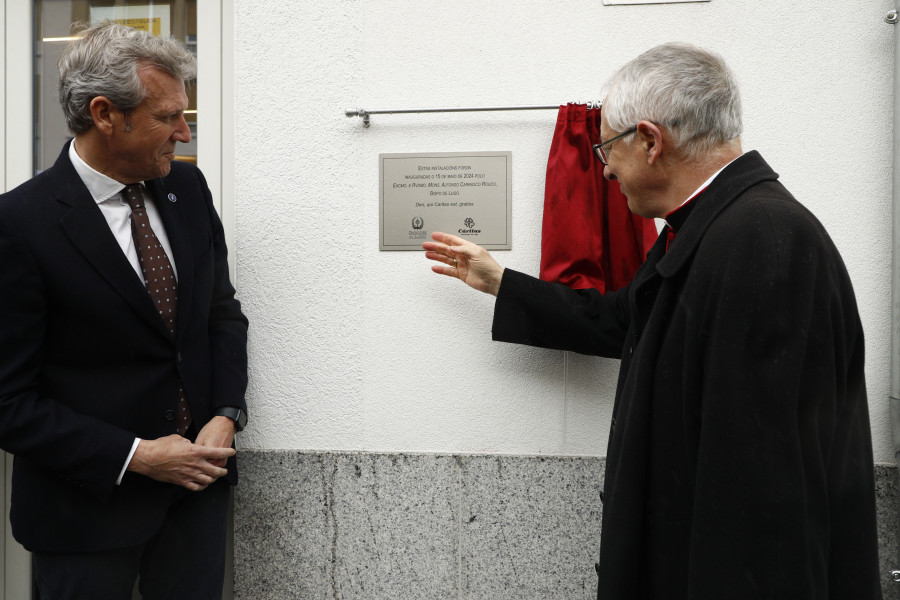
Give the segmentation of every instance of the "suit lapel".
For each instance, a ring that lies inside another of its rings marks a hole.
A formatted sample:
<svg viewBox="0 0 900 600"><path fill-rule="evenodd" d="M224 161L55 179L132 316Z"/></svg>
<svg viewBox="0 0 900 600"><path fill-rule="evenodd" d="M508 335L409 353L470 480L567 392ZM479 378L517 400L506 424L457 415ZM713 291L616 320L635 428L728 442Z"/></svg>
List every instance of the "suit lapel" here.
<svg viewBox="0 0 900 600"><path fill-rule="evenodd" d="M150 325L169 338L168 332L158 314L143 283L134 271L111 232L103 215L71 163L68 153L67 143L55 164L50 170L53 183L54 200L70 208L60 219L60 225L66 235L92 266L134 309Z"/></svg>
<svg viewBox="0 0 900 600"><path fill-rule="evenodd" d="M171 190L167 188L163 179L155 179L145 182L163 222L173 255L170 259L174 262L177 273L177 281L178 287L176 333L177 339L183 333L183 329L180 325L189 313L189 309L194 285L194 266L190 239L183 213L182 200Z"/></svg>

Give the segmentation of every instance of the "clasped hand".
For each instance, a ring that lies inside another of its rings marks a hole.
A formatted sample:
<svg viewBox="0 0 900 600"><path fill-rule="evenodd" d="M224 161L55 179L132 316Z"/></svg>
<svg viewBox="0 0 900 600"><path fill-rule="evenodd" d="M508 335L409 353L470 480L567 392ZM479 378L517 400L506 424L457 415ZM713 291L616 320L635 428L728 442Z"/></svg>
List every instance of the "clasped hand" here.
<svg viewBox="0 0 900 600"><path fill-rule="evenodd" d="M142 474L158 481L175 484L192 491L201 491L228 473L224 466L228 458L235 455L235 451L231 446L234 435L234 426L232 421L225 417L214 417L200 432L195 443L175 434L153 440L141 440L128 466L128 470Z"/></svg>
<svg viewBox="0 0 900 600"><path fill-rule="evenodd" d="M433 272L457 278L477 290L496 296L498 292L504 269L493 258L484 248L456 236L440 232L433 232L432 237L436 242L424 242L422 246L426 251L425 257L444 264L431 266Z"/></svg>

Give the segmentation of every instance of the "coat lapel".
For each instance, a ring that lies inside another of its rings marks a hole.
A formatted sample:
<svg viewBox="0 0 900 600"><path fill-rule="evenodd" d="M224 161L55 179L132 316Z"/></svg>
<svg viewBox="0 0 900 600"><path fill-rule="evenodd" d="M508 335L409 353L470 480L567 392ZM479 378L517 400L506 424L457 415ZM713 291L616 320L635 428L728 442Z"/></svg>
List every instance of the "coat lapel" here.
<svg viewBox="0 0 900 600"><path fill-rule="evenodd" d="M70 208L59 220L61 227L70 240L107 282L150 325L168 338L168 332L154 307L146 288L138 277L113 236L103 215L86 187L72 165L68 155L69 144L66 144L55 164L50 170L53 183L54 200Z"/></svg>
<svg viewBox="0 0 900 600"><path fill-rule="evenodd" d="M183 202L172 190L168 189L163 179L156 179L145 182L163 222L173 255L170 259L174 262L177 273L177 303L176 338L183 334L183 329L180 325L188 314L194 286L194 268L191 242L183 213Z"/></svg>

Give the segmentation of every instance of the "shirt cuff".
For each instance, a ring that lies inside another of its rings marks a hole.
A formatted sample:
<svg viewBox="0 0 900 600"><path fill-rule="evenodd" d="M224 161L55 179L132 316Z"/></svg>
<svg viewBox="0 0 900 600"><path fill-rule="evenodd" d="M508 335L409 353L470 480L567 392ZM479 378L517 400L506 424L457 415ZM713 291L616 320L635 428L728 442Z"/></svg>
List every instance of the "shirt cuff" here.
<svg viewBox="0 0 900 600"><path fill-rule="evenodd" d="M135 453L140 442L140 438L135 438L132 448L128 456L116 482L117 486L121 484L122 479L132 458Z"/></svg>

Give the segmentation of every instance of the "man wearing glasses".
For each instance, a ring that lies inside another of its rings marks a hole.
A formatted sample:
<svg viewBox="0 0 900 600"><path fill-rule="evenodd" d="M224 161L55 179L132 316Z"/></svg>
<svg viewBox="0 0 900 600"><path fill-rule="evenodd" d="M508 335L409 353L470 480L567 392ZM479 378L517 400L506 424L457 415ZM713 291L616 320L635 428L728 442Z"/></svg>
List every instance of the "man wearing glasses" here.
<svg viewBox="0 0 900 600"><path fill-rule="evenodd" d="M719 56L688 44L666 44L649 50L624 66L612 79L603 106L600 142L593 147L608 180L618 180L633 213L666 220L666 226L629 287L603 295L595 290L574 290L500 267L483 248L442 232L423 245L436 273L456 277L475 289L496 295L492 339L622 359L609 440L604 488L598 595L602 599L789 598L880 599L871 439L865 383L863 334L851 283L840 256L821 224L777 181L778 176L756 151L742 153L740 96L733 76Z"/></svg>

